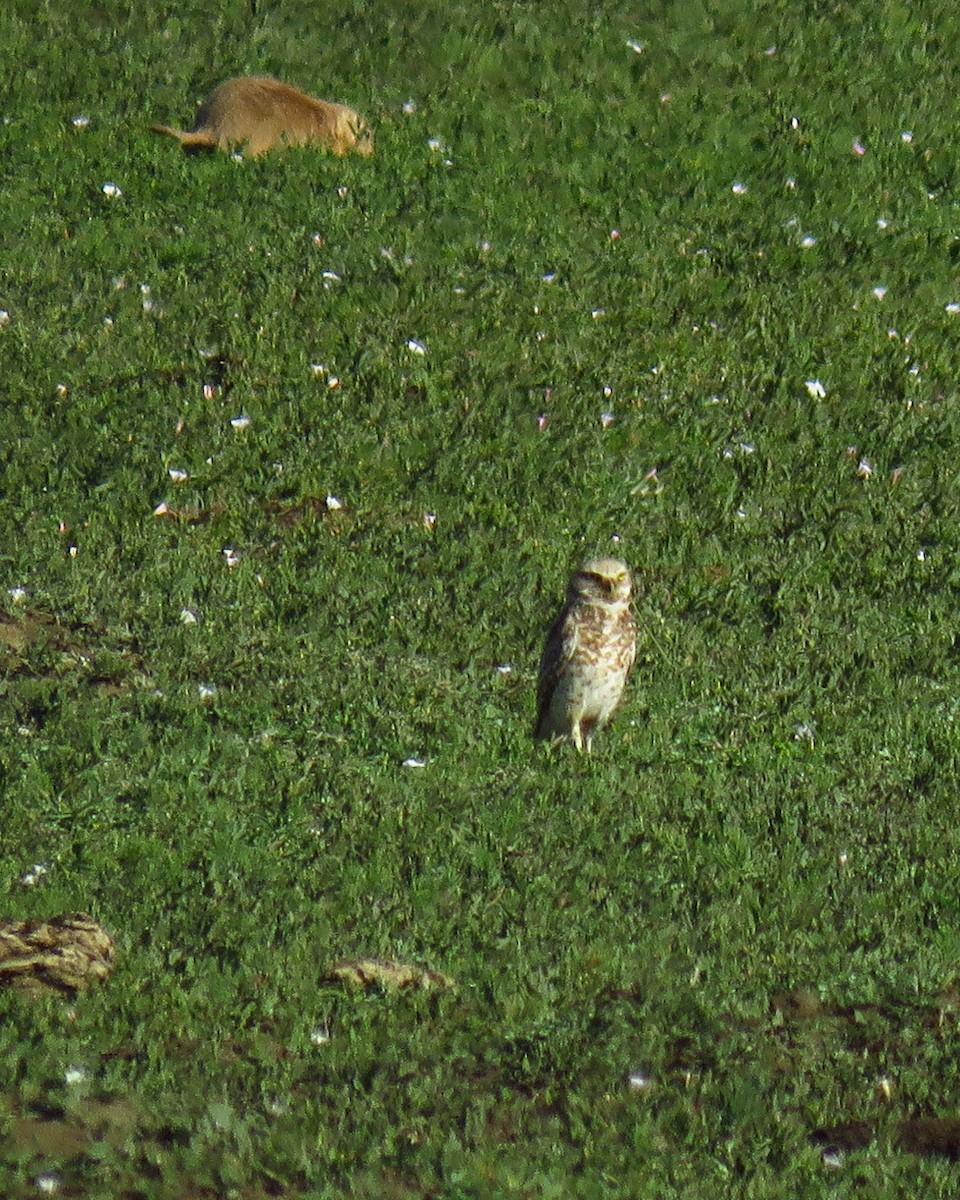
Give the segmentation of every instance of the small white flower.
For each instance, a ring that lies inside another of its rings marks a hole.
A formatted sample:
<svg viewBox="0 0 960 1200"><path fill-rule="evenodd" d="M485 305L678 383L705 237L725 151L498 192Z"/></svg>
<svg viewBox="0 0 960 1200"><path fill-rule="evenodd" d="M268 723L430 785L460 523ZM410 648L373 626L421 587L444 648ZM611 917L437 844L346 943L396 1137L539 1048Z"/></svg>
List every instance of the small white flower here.
<svg viewBox="0 0 960 1200"><path fill-rule="evenodd" d="M77 545L71 545L68 550L69 555L72 559L78 557L79 549Z"/></svg>
<svg viewBox="0 0 960 1200"><path fill-rule="evenodd" d="M861 458L858 463L857 476L863 479L869 479L873 473L873 468L870 462L866 458Z"/></svg>
<svg viewBox="0 0 960 1200"><path fill-rule="evenodd" d="M43 1194L52 1195L58 1193L61 1187L61 1177L54 1172L47 1172L36 1177L34 1181L37 1190Z"/></svg>
<svg viewBox="0 0 960 1200"><path fill-rule="evenodd" d="M227 547L222 550L222 554L227 567L232 570L239 565L240 557L237 551L231 547Z"/></svg>
<svg viewBox="0 0 960 1200"><path fill-rule="evenodd" d="M886 230L889 226L889 222L885 217L881 217L876 220L877 227L881 230Z"/></svg>
<svg viewBox="0 0 960 1200"><path fill-rule="evenodd" d="M331 270L326 270L321 273L321 278L328 281L339 282L341 281L341 277L335 272Z"/></svg>
<svg viewBox="0 0 960 1200"><path fill-rule="evenodd" d="M815 724L812 722L801 722L795 727L794 734L794 740L799 741L806 741L812 744L815 739Z"/></svg>
<svg viewBox="0 0 960 1200"><path fill-rule="evenodd" d="M333 495L327 495L325 500L326 508L330 511L334 511L342 509L343 505L340 499Z"/></svg>
<svg viewBox="0 0 960 1200"><path fill-rule="evenodd" d="M605 310L602 308L596 308L591 311L591 316L594 320L598 320L602 318L605 314Z"/></svg>
<svg viewBox="0 0 960 1200"><path fill-rule="evenodd" d="M632 1072L626 1077L630 1088L635 1091L643 1091L647 1089L651 1086L651 1079L647 1074L640 1072Z"/></svg>
<svg viewBox="0 0 960 1200"><path fill-rule="evenodd" d="M621 237L621 232L615 228L610 231L609 238L612 241L618 241Z"/></svg>
<svg viewBox="0 0 960 1200"><path fill-rule="evenodd" d="M66 1085L73 1086L85 1082L89 1079L89 1071L84 1067L75 1065L71 1065L64 1071L64 1080Z"/></svg>
<svg viewBox="0 0 960 1200"><path fill-rule="evenodd" d="M152 516L163 516L169 514L171 511L166 501L162 501L153 511Z"/></svg>
<svg viewBox="0 0 960 1200"><path fill-rule="evenodd" d="M439 153L440 152L446 152L446 148L443 143L439 138L435 137L428 139L428 146L431 151Z"/></svg>
<svg viewBox="0 0 960 1200"><path fill-rule="evenodd" d="M210 684L199 684L197 690L199 699L204 702L210 701L216 697L217 693L217 686Z"/></svg>
<svg viewBox="0 0 960 1200"><path fill-rule="evenodd" d="M610 398L613 393L613 388L605 385L602 389L602 393L605 398Z"/></svg>
<svg viewBox="0 0 960 1200"><path fill-rule="evenodd" d="M189 608L183 608L179 615L179 622L185 625L194 625L198 623L198 617L195 611Z"/></svg>
<svg viewBox="0 0 960 1200"><path fill-rule="evenodd" d="M76 128L83 129L88 127L91 122L90 116L82 115L78 115L72 119L72 123Z"/></svg>
<svg viewBox="0 0 960 1200"><path fill-rule="evenodd" d="M248 415L242 414L241 415L231 419L230 423L233 428L240 430L247 428L251 423L251 419Z"/></svg>
<svg viewBox="0 0 960 1200"><path fill-rule="evenodd" d="M417 104L415 100L409 99L403 103L401 107L403 112L407 115L412 115L417 109Z"/></svg>
<svg viewBox="0 0 960 1200"><path fill-rule="evenodd" d="M513 670L513 665L508 663L498 664L495 668L499 675L505 676L510 674Z"/></svg>
<svg viewBox="0 0 960 1200"><path fill-rule="evenodd" d="M790 123L792 129L797 130L800 128L800 119L796 116L792 116Z"/></svg>
<svg viewBox="0 0 960 1200"><path fill-rule="evenodd" d="M49 873L49 867L43 863L35 863L30 871L27 871L22 877L21 881L24 886L31 887L36 886Z"/></svg>
<svg viewBox="0 0 960 1200"><path fill-rule="evenodd" d="M922 547L918 549L916 556L918 562L925 562L927 558L927 554L924 548Z"/></svg>
<svg viewBox="0 0 960 1200"><path fill-rule="evenodd" d="M436 514L432 512L425 512L422 519L424 526L428 529L432 530L436 527L437 518Z"/></svg>
<svg viewBox="0 0 960 1200"><path fill-rule="evenodd" d="M903 131L900 136L901 136L901 141L905 144L911 143L913 139L913 135L912 131Z"/></svg>
<svg viewBox="0 0 960 1200"><path fill-rule="evenodd" d="M322 234L318 232L314 232L311 236L312 243L318 248L323 247L325 239Z"/></svg>
<svg viewBox="0 0 960 1200"><path fill-rule="evenodd" d="M811 397L820 399L826 397L826 390L818 378L815 380L809 380L805 381L805 385Z"/></svg>
<svg viewBox="0 0 960 1200"><path fill-rule="evenodd" d="M173 483L180 483L185 481L190 477L187 471L180 469L172 468L167 471Z"/></svg>
<svg viewBox="0 0 960 1200"><path fill-rule="evenodd" d="M814 236L806 235L801 241L801 247L805 249L813 248L816 244L817 240Z"/></svg>
<svg viewBox="0 0 960 1200"><path fill-rule="evenodd" d="M27 590L22 587L16 586L8 589L8 595L14 604L21 604L25 602L28 594Z"/></svg>
<svg viewBox="0 0 960 1200"><path fill-rule="evenodd" d="M846 851L841 851L837 857L837 865L842 868L848 864L849 859Z"/></svg>
<svg viewBox="0 0 960 1200"><path fill-rule="evenodd" d="M554 282L557 277L556 273L547 272L541 276L542 281L549 284Z"/></svg>
<svg viewBox="0 0 960 1200"><path fill-rule="evenodd" d="M310 363L310 368L314 376L318 376L327 374L327 366L318 362Z"/></svg>
<svg viewBox="0 0 960 1200"><path fill-rule="evenodd" d="M0 308L0 327L7 325L10 321L12 319L8 310Z"/></svg>
<svg viewBox="0 0 960 1200"><path fill-rule="evenodd" d="M615 415L611 412L608 411L601 413L600 418L601 424L604 429L608 428L615 422Z"/></svg>
<svg viewBox="0 0 960 1200"><path fill-rule="evenodd" d="M330 390L334 390L338 389L340 385L340 381L339 377L334 375L329 377L327 381L327 385Z"/></svg>
<svg viewBox="0 0 960 1200"><path fill-rule="evenodd" d="M102 193L109 199L119 198L122 194L122 192L118 185L111 182L107 182L102 185Z"/></svg>
<svg viewBox="0 0 960 1200"><path fill-rule="evenodd" d="M424 760L414 757L410 757L402 761L402 766L409 768L423 768L426 764Z"/></svg>
<svg viewBox="0 0 960 1200"><path fill-rule="evenodd" d="M838 1169L842 1167L842 1157L839 1151L831 1148L823 1149L822 1156L822 1161L824 1166L834 1169Z"/></svg>
<svg viewBox="0 0 960 1200"><path fill-rule="evenodd" d="M851 149L854 154L863 157L867 152L866 148L859 139L856 139L852 142Z"/></svg>
<svg viewBox="0 0 960 1200"><path fill-rule="evenodd" d="M340 199L345 199L349 193L349 189L345 186L342 185L337 188L337 194Z"/></svg>
<svg viewBox="0 0 960 1200"><path fill-rule="evenodd" d="M539 431L544 431L547 427L550 418L545 414L540 414L537 419L537 423Z"/></svg>
<svg viewBox="0 0 960 1200"><path fill-rule="evenodd" d="M426 348L423 343L415 339L409 339L406 344L408 350L412 353L422 356L426 354Z"/></svg>
<svg viewBox="0 0 960 1200"><path fill-rule="evenodd" d="M746 185L741 182L735 182L732 186L731 190L736 195L743 195L747 193L748 189L747 185Z"/></svg>
<svg viewBox="0 0 960 1200"><path fill-rule="evenodd" d="M317 1026L310 1032L310 1039L313 1044L317 1046L321 1046L330 1042L330 1034L328 1028L321 1026Z"/></svg>
<svg viewBox="0 0 960 1200"><path fill-rule="evenodd" d="M639 55L643 53L645 47L643 43L631 39L627 39L625 45Z"/></svg>
<svg viewBox="0 0 960 1200"><path fill-rule="evenodd" d="M790 190L795 190L797 187L797 180L793 177L788 177L786 181L785 186Z"/></svg>
<svg viewBox="0 0 960 1200"><path fill-rule="evenodd" d="M945 305L945 311L950 314L953 315L960 313L960 303L952 302Z"/></svg>
<svg viewBox="0 0 960 1200"><path fill-rule="evenodd" d="M216 393L216 389L214 385L207 383L203 385L202 392L205 399L209 401L215 398Z"/></svg>
<svg viewBox="0 0 960 1200"><path fill-rule="evenodd" d="M876 299L881 300L884 298L888 290L886 286L878 286L873 289L872 294Z"/></svg>

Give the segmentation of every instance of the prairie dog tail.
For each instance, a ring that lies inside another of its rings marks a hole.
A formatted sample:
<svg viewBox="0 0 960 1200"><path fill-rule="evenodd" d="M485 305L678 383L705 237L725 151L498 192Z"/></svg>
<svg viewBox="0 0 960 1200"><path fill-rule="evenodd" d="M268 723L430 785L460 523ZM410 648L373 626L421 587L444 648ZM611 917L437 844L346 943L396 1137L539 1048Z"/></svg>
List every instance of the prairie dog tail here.
<svg viewBox="0 0 960 1200"><path fill-rule="evenodd" d="M217 138L207 131L198 131L194 132L178 130L166 125L158 124L152 124L148 126L149 130L171 136L177 139L185 149L214 149L217 145Z"/></svg>

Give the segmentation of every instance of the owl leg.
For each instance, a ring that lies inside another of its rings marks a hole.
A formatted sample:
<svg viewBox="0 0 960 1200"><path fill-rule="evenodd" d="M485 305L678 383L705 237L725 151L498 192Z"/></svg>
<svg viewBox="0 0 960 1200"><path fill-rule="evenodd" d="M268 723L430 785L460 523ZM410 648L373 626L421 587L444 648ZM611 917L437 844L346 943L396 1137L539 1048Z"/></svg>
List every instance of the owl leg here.
<svg viewBox="0 0 960 1200"><path fill-rule="evenodd" d="M571 728L571 738L578 752L582 754L584 747L584 740L581 726L579 721L574 721ZM587 740L587 751L589 754L589 737Z"/></svg>

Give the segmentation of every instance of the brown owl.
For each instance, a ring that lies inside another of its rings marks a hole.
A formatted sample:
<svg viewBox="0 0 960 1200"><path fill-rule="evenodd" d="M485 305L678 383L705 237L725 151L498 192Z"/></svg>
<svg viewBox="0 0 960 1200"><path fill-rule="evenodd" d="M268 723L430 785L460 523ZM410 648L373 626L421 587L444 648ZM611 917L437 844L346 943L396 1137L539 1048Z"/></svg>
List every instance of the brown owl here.
<svg viewBox="0 0 960 1200"><path fill-rule="evenodd" d="M630 606L632 582L628 565L618 558L602 557L589 560L570 577L566 606L549 631L539 667L538 708L535 738L555 740L570 737L578 751L590 753L592 735L609 721L619 703L636 653L636 629Z"/></svg>

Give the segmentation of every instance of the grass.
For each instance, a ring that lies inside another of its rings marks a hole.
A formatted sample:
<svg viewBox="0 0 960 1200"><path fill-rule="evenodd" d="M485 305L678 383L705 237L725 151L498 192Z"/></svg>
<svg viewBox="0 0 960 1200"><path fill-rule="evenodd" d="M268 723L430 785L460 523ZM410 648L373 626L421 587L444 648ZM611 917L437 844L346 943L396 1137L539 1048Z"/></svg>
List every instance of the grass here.
<svg viewBox="0 0 960 1200"><path fill-rule="evenodd" d="M117 936L120 966L108 984L70 1004L0 995L0 1191L98 1197L622 1197L955 1194L950 1157L904 1152L898 1121L954 1116L960 848L956 823L958 316L954 123L956 17L935 5L826 6L662 4L635 18L613 5L245 4L158 10L49 2L0 12L0 37L21 70L0 101L4 204L0 544L0 881L6 917L88 910ZM613 548L635 567L641 659L623 708L587 761L532 744L535 659L572 565ZM259 161L187 157L144 125L189 123L193 104L222 77L268 71L367 114L378 135L372 161L297 151ZM373 955L430 966L457 979L454 992L358 992L324 979L332 961ZM877 1140L829 1167L811 1134L860 1119L876 1124Z"/></svg>

